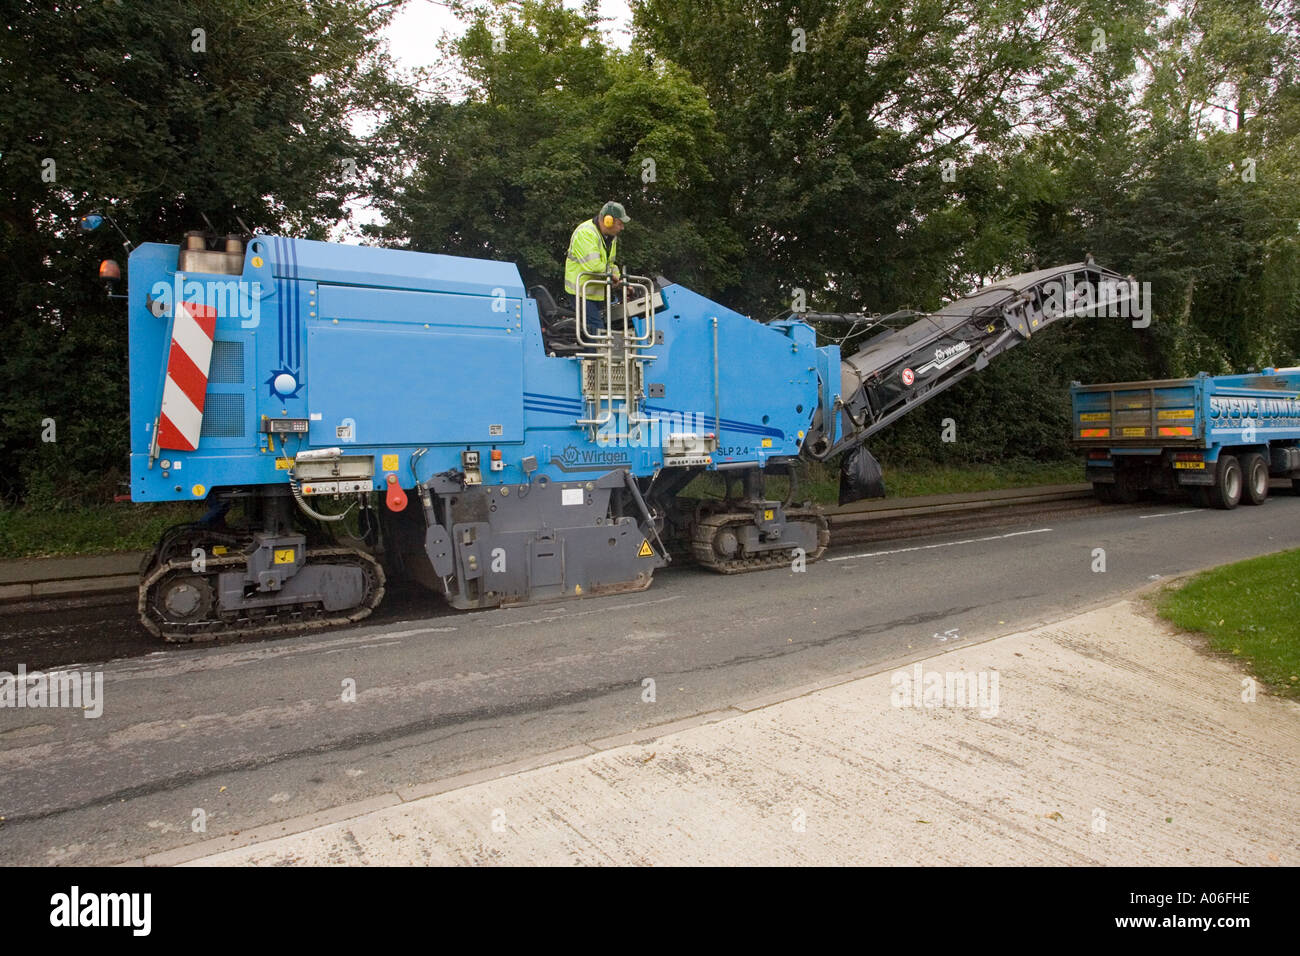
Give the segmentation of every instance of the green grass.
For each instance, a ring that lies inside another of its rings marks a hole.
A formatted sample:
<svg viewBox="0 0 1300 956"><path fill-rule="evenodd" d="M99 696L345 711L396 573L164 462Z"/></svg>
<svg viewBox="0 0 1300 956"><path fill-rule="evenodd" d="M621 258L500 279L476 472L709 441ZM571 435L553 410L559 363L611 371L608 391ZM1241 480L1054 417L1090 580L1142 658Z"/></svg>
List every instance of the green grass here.
<svg viewBox="0 0 1300 956"><path fill-rule="evenodd" d="M0 558L39 557L65 555L84 555L149 549L156 543L162 531L168 526L201 518L207 508L199 503L139 504L120 503L49 510L44 509L0 507Z"/></svg>
<svg viewBox="0 0 1300 956"><path fill-rule="evenodd" d="M1080 460L1061 462L1012 461L990 465L946 466L883 466L887 498L902 498L1083 482L1084 468ZM812 500L823 505L835 505L838 500L839 478L837 469L814 462L805 468L805 477L801 480L799 498ZM701 475L682 492L689 497L721 496L723 489L722 481L716 474ZM768 495L782 497L787 486L784 478L769 481Z"/></svg>
<svg viewBox="0 0 1300 956"><path fill-rule="evenodd" d="M1254 674L1281 695L1300 699L1300 549L1239 562L1198 574L1182 587L1161 593L1156 601L1159 614L1181 628L1206 633L1213 648L1245 660Z"/></svg>
<svg viewBox="0 0 1300 956"><path fill-rule="evenodd" d="M887 497L915 497L964 492L972 492L1047 485L1078 483L1084 481L1084 467L1081 459L1061 462L1014 461L988 465L950 466L924 468L884 468Z"/></svg>

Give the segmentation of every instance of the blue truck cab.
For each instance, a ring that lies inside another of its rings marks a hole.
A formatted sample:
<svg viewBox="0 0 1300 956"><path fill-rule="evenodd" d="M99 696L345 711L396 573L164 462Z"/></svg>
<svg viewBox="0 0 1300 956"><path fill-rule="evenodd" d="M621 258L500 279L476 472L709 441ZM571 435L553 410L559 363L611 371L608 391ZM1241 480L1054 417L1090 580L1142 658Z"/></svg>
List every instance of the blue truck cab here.
<svg viewBox="0 0 1300 956"><path fill-rule="evenodd" d="M1271 478L1289 478L1300 491L1300 369L1296 368L1267 368L1258 373L1216 376L1201 373L1192 378L1071 386L1072 447L1086 455L1086 477L1102 502L1134 502L1144 491L1171 492L1185 489L1197 505L1231 509L1242 503L1258 505L1266 501Z"/></svg>

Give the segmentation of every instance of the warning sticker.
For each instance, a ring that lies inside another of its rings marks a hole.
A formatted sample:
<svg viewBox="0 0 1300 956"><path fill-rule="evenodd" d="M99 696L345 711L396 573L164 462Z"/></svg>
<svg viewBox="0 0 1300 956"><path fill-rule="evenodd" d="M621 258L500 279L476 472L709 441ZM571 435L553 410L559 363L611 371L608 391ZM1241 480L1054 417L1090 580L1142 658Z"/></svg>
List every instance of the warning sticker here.
<svg viewBox="0 0 1300 956"><path fill-rule="evenodd" d="M288 470L292 468L295 460L288 458L277 458L276 461L275 466L277 470Z"/></svg>
<svg viewBox="0 0 1300 956"><path fill-rule="evenodd" d="M638 557L650 557L654 555L654 552L649 544L648 539L644 539L642 544L638 552Z"/></svg>
<svg viewBox="0 0 1300 956"><path fill-rule="evenodd" d="M775 513L774 510L768 509L764 511L764 521L773 521L775 517Z"/></svg>
<svg viewBox="0 0 1300 956"><path fill-rule="evenodd" d="M768 438L763 438L761 444L762 447L767 448L772 447L772 439Z"/></svg>
<svg viewBox="0 0 1300 956"><path fill-rule="evenodd" d="M382 470L388 472L396 471L399 466L399 456L396 454L384 454L382 457Z"/></svg>
<svg viewBox="0 0 1300 956"><path fill-rule="evenodd" d="M294 563L295 555L295 548L287 548L285 549L274 549L274 564L290 564Z"/></svg>

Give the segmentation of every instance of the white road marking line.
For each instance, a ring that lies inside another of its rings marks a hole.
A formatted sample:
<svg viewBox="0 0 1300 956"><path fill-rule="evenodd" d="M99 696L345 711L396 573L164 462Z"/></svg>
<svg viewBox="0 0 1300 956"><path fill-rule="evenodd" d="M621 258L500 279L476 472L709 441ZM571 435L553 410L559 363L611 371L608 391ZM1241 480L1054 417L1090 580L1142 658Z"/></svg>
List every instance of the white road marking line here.
<svg viewBox="0 0 1300 956"><path fill-rule="evenodd" d="M401 645L403 641L398 640L376 643L362 644L350 649L348 648L339 648L325 651L326 655L330 655L346 653L349 650L356 650L397 646Z"/></svg>
<svg viewBox="0 0 1300 956"><path fill-rule="evenodd" d="M940 548L959 545L997 540L1018 536L1050 532L1052 528L1042 528L1031 530L1004 534L921 546L829 558L823 560L830 561L837 561L850 560Z"/></svg>
<svg viewBox="0 0 1300 956"><path fill-rule="evenodd" d="M373 634L368 637L381 637L387 639L401 639L407 637L433 633L448 633L456 631L458 627L452 626L444 627L426 627L409 630L390 632L382 632L376 635Z"/></svg>
<svg viewBox="0 0 1300 956"><path fill-rule="evenodd" d="M1175 512L1157 513L1139 516L1142 519L1158 517L1173 516L1197 513L1203 509L1191 509Z"/></svg>
<svg viewBox="0 0 1300 956"><path fill-rule="evenodd" d="M301 645L271 646L242 651L245 656L235 657L219 655L220 648L195 646L196 655L183 659L175 657L176 651L164 652L163 659L156 659L156 654L149 655L149 659L135 661L106 672L106 682L179 676L199 671L266 662L274 659L323 652L330 653L334 649L355 649L357 644L365 645L380 640L395 644L408 637L457 631L456 626L434 626L378 634L350 635ZM230 649L243 649L236 645ZM102 668L107 665L95 665Z"/></svg>

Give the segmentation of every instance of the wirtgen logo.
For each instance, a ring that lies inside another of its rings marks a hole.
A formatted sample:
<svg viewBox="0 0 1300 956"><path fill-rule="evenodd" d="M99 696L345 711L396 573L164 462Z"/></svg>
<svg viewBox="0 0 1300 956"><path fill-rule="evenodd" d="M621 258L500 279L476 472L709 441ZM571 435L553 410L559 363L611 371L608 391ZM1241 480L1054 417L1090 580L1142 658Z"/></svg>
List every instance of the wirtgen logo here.
<svg viewBox="0 0 1300 956"><path fill-rule="evenodd" d="M51 898L50 925L56 927L131 927L134 936L149 936L151 929L151 893L82 893L77 885L73 885L69 893L56 893Z"/></svg>
<svg viewBox="0 0 1300 956"><path fill-rule="evenodd" d="M910 673L902 669L891 676L891 704L898 708L959 708L978 709L980 717L996 717L999 710L999 675L996 670L975 672L924 672L919 662Z"/></svg>
<svg viewBox="0 0 1300 956"><path fill-rule="evenodd" d="M85 718L99 718L103 712L103 671L77 671L27 672L25 665L20 664L16 674L0 670L0 708L68 708L81 709Z"/></svg>

